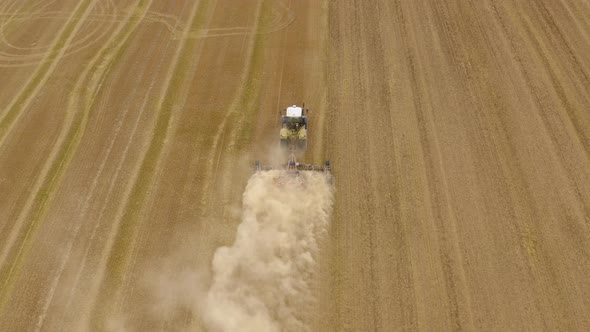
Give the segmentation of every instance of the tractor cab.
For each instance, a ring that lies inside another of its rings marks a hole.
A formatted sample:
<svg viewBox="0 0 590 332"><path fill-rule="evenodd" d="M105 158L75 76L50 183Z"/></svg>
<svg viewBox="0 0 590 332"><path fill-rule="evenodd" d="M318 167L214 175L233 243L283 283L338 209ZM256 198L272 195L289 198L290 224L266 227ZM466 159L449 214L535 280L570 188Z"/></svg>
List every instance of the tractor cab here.
<svg viewBox="0 0 590 332"><path fill-rule="evenodd" d="M296 148L304 150L306 146L307 130L307 116L305 116L303 107L294 105L287 108L285 114L281 117L282 127L280 131L281 146L287 147L292 145L289 143L294 143Z"/></svg>
<svg viewBox="0 0 590 332"><path fill-rule="evenodd" d="M282 115L282 121L283 127L285 127L289 130L299 131L299 129L303 128L307 129L307 116L303 115L303 108L295 105L287 108L286 115Z"/></svg>

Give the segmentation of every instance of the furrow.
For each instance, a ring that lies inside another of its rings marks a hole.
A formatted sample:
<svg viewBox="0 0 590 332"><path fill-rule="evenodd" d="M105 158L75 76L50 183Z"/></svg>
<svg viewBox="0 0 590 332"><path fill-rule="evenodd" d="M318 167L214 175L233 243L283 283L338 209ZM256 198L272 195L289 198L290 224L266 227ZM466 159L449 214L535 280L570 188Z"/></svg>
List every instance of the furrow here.
<svg viewBox="0 0 590 332"><path fill-rule="evenodd" d="M116 230L108 241L107 246L109 253L106 264L105 271L98 296L91 311L90 325L94 327L104 327L106 323L105 319L113 314L113 304L117 304L120 290L130 259L130 251L134 245L141 212L149 192L149 188L152 182L158 166L165 139L169 130L170 121L178 106L177 99L179 95L178 88L184 84L188 74L186 70L193 60L192 53L198 41L182 38L182 42L171 62L172 66L163 86L163 94L157 104L157 117L151 141L138 170L132 177L133 186L116 218ZM207 12L208 4L206 0L202 0L193 6L187 27L183 33L184 38L192 31L204 24L203 20Z"/></svg>
<svg viewBox="0 0 590 332"><path fill-rule="evenodd" d="M126 41L135 29L141 20L141 16L130 16L130 20L126 24L122 24L120 28L103 47L92 60L78 80L68 103L67 114L65 124L36 185L30 198L15 224L21 226L14 228L8 243L3 249L1 258L0 281L2 285L0 295L0 313L4 309L11 287L33 238L48 207L53 193L60 182L61 178L78 146L80 139L84 132L92 106L112 65L122 55ZM139 9L147 7L151 0L139 0L136 5Z"/></svg>
<svg viewBox="0 0 590 332"><path fill-rule="evenodd" d="M6 137L24 110L29 106L31 102L47 81L63 57L83 23L98 0L86 0L80 2L58 35L54 43L40 63L28 82L25 85L16 95L14 99L8 104L7 109L0 120L0 154Z"/></svg>

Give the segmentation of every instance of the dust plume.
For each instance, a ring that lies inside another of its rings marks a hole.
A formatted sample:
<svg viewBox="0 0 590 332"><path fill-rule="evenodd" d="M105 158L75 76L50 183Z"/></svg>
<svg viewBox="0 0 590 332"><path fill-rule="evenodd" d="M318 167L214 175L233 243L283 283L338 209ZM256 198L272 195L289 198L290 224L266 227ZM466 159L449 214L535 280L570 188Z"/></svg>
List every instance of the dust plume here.
<svg viewBox="0 0 590 332"><path fill-rule="evenodd" d="M320 239L327 232L332 205L332 190L323 174L308 172L300 172L306 184L290 183L280 186L275 183L281 171L266 171L251 176L243 196L243 207L241 223L238 228L234 245L218 248L213 257L211 285L201 306L202 317L209 331L271 331L310 330L306 324L314 301L312 290L312 283Z"/></svg>

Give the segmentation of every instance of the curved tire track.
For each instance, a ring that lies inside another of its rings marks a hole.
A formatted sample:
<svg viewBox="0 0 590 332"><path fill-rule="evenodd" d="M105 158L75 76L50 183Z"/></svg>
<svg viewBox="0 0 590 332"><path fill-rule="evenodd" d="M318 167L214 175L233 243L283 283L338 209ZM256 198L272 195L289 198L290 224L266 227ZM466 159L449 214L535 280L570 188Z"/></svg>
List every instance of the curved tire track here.
<svg viewBox="0 0 590 332"><path fill-rule="evenodd" d="M13 230L9 243L3 249L2 261L6 262L9 256L11 264L3 263L1 273L2 291L0 295L0 311L4 308L5 302L10 292L10 285L17 272L21 260L24 256L36 229L38 229L40 221L43 217L53 193L74 152L86 126L88 117L95 99L101 88L102 84L112 65L112 62L124 47L125 42L137 26L140 18L135 18L125 24L112 36L111 41L100 50L80 77L69 102L68 112L68 119L65 125L34 189L35 193L21 212L20 216L16 223L19 227ZM136 4L139 9L150 0L139 0ZM83 110L76 114L74 110Z"/></svg>
<svg viewBox="0 0 590 332"><path fill-rule="evenodd" d="M76 34L82 25L85 17L87 17L98 0L86 0L79 3L70 18L65 24L52 46L46 54L45 59L51 59L48 61L42 61L31 76L31 78L19 92L8 106L6 111L0 119L0 154L5 140L15 122L17 121L21 114L29 105L35 96L46 82L59 63ZM83 19L75 19L76 16L81 16Z"/></svg>

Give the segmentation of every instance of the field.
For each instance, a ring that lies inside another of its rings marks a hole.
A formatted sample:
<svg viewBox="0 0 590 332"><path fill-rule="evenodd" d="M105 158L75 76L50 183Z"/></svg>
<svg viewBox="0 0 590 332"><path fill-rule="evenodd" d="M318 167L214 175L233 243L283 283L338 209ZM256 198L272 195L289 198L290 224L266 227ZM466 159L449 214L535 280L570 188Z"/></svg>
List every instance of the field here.
<svg viewBox="0 0 590 332"><path fill-rule="evenodd" d="M388 1L282 0L177 0L0 0L0 331L33 331L264 330L264 319L278 330L364 331L417 330L590 330L590 26L588 1L546 0L473 1L399 0ZM266 159L277 144L281 108L303 102L310 111L306 162L320 163L329 158L334 166L335 190L295 197L301 209L315 205L302 218L275 217L257 206L284 194L252 191L260 179L251 179L253 159ZM271 274L240 284L219 284L218 262L228 254L247 262L267 240L247 231L248 220L282 222L280 236L306 218L323 221L307 240L313 242L305 265L282 252L254 262L257 267L298 265L288 276L309 289L286 295L279 286L286 274ZM269 317L247 317L231 328L217 322L238 317L226 304L212 301L213 288L233 289L258 283L265 285L245 292L267 292L281 304L261 303ZM326 220L310 214L329 210Z"/></svg>

